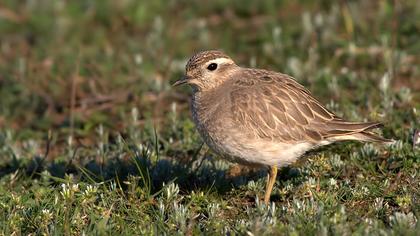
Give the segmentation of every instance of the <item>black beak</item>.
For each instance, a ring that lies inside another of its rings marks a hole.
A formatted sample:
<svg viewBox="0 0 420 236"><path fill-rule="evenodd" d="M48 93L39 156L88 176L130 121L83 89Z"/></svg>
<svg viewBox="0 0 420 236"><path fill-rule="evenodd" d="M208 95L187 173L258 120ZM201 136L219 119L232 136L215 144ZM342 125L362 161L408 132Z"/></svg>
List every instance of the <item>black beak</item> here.
<svg viewBox="0 0 420 236"><path fill-rule="evenodd" d="M183 76L182 78L178 80L173 84L171 85L173 86L177 86L187 83L189 79L187 76Z"/></svg>

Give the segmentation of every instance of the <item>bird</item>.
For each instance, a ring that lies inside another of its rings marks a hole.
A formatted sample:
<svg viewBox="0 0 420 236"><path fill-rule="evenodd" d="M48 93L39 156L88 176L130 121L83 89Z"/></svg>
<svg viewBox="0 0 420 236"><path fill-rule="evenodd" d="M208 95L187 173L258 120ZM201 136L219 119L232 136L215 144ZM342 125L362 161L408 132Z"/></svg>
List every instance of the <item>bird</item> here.
<svg viewBox="0 0 420 236"><path fill-rule="evenodd" d="M192 118L200 135L205 143L217 154L229 161L251 166L264 168L268 170L264 199L265 204L269 203L272 190L276 180L278 168L291 164L308 151L334 142L352 140L383 143L393 142L372 132L372 129L384 127L380 122L353 122L340 117L329 110L304 87L292 77L286 74L262 69L240 67L230 57L220 50L209 50L199 52L192 56L186 64L184 76L175 82L172 86L188 85L192 88L191 101L191 107Z"/></svg>

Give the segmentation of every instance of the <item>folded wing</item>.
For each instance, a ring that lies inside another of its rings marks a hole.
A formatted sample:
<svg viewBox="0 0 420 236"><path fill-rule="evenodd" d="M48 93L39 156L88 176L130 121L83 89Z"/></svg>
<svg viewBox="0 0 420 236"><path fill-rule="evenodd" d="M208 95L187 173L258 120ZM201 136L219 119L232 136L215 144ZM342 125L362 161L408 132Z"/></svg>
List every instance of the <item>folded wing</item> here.
<svg viewBox="0 0 420 236"><path fill-rule="evenodd" d="M234 120L240 124L252 129L255 136L259 138L276 140L289 143L294 143L304 141L319 142L326 139L331 139L343 137L355 137L352 139L359 139L361 135L353 135L353 134L366 132L371 136L372 134L365 131L382 126L377 122L349 122L337 116L327 109L317 100L301 85L291 78L286 75L267 71L258 71L256 72L251 70L246 73L254 73L246 78L235 78L233 83L233 88L230 92L231 110Z"/></svg>

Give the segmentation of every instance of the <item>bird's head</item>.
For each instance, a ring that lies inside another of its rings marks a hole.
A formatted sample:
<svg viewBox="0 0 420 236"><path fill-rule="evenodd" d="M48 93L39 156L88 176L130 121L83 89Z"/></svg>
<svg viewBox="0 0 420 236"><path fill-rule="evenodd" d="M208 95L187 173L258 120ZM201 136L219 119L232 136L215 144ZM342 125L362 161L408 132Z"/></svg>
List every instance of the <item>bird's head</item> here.
<svg viewBox="0 0 420 236"><path fill-rule="evenodd" d="M186 65L184 77L177 81L173 85L175 86L183 84L188 84L199 91L203 91L212 89L216 87L221 84L228 79L230 74L234 72L238 67L231 58L222 52L215 50L210 51L203 51L196 54L190 58Z"/></svg>

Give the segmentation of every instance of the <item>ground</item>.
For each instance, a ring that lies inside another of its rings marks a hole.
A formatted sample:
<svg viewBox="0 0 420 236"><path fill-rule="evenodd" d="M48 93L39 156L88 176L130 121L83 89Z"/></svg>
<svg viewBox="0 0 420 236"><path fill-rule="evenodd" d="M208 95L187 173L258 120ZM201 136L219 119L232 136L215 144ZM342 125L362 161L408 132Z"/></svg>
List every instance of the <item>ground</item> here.
<svg viewBox="0 0 420 236"><path fill-rule="evenodd" d="M321 235L415 235L419 230L420 196L420 147L413 147L413 133L420 123L420 4L416 1L281 1L183 1L179 0L133 1L62 1L48 0L22 1L7 0L0 2L0 229L3 235L50 234L158 234ZM267 206L262 203L266 172L262 170L248 170L225 161L210 151L202 142L196 131L188 110L189 88L172 88L171 84L182 75L186 61L193 53L205 49L222 49L241 65L279 71L292 75L333 111L348 119L356 121L382 121L385 125L380 134L398 141L392 145L367 144L352 142L334 144L309 153L295 164L281 169L272 196L272 203Z"/></svg>

